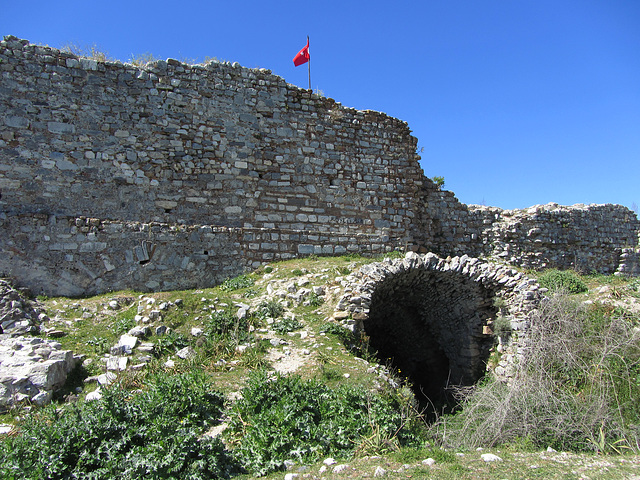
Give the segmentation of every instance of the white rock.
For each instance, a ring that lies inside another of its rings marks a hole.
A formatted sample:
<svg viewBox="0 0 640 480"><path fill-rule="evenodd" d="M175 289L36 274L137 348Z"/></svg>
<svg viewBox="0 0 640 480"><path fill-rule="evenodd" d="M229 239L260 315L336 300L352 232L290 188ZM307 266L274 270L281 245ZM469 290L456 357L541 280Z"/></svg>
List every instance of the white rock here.
<svg viewBox="0 0 640 480"><path fill-rule="evenodd" d="M423 459L422 464L429 466L433 466L435 464L435 460L432 458L428 458L424 460Z"/></svg>
<svg viewBox="0 0 640 480"><path fill-rule="evenodd" d="M198 327L193 327L191 330L191 335L195 337L198 337L202 335L203 333L203 329Z"/></svg>
<svg viewBox="0 0 640 480"><path fill-rule="evenodd" d="M92 401L101 399L103 395L102 394L100 389L97 389L87 394L85 398L86 401Z"/></svg>
<svg viewBox="0 0 640 480"><path fill-rule="evenodd" d="M1 424L0 427L0 435L10 433L13 429L14 428L13 425L7 424Z"/></svg>
<svg viewBox="0 0 640 480"><path fill-rule="evenodd" d="M374 472L374 477L381 477L385 476L386 472L386 470L379 466L377 466Z"/></svg>
<svg viewBox="0 0 640 480"><path fill-rule="evenodd" d="M50 391L43 391L31 398L31 402L35 404L35 405L42 406L48 404L51 400L52 396L52 392Z"/></svg>
<svg viewBox="0 0 640 480"><path fill-rule="evenodd" d="M191 347L187 346L177 352L176 353L177 356L182 359L187 359L192 357L197 353Z"/></svg>
<svg viewBox="0 0 640 480"><path fill-rule="evenodd" d="M481 459L486 462L492 462L503 461L501 460L503 459L498 456L490 453L486 453L481 455Z"/></svg>
<svg viewBox="0 0 640 480"><path fill-rule="evenodd" d="M117 378L116 374L115 374L111 372L107 372L107 373L99 375L97 379L99 385L103 386L107 386L113 383Z"/></svg>
<svg viewBox="0 0 640 480"><path fill-rule="evenodd" d="M333 465L337 463L335 459L330 457L324 460L323 463L324 464L328 466L329 466Z"/></svg>
<svg viewBox="0 0 640 480"><path fill-rule="evenodd" d="M348 465L344 464L339 464L341 465L336 465L333 469L333 473L340 473L344 471L348 468Z"/></svg>
<svg viewBox="0 0 640 480"><path fill-rule="evenodd" d="M292 480L298 477L299 475L295 473L287 473L284 478L286 480Z"/></svg>

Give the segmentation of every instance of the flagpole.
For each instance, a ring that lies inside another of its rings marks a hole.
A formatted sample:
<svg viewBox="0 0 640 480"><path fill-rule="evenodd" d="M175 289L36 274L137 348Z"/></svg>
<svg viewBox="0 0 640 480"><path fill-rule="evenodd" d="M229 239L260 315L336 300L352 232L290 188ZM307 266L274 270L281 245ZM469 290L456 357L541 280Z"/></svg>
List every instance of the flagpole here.
<svg viewBox="0 0 640 480"><path fill-rule="evenodd" d="M311 62L310 59L310 55L309 53L308 70L309 88L310 91L311 89L311 73L310 66ZM307 36L308 42L309 45L309 36Z"/></svg>

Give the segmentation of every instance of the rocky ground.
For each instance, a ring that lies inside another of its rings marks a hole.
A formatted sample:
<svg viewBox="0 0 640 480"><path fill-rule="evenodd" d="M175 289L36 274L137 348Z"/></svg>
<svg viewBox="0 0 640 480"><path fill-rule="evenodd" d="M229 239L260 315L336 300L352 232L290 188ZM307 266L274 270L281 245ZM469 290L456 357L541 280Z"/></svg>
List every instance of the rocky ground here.
<svg viewBox="0 0 640 480"><path fill-rule="evenodd" d="M102 389L115 381L140 382L147 370L179 371L197 365L205 368L215 379L230 400L238 396L249 371L258 366L269 365L274 371L321 378L328 383L353 382L372 388L395 381L389 369L374 358L354 356L338 339L325 333L326 325L339 323L341 313L335 308L349 287L348 275L370 260L347 258L299 260L274 265L211 289L148 294L125 292L83 299L49 298L31 299L5 281L0 279L0 318L4 332L0 337L0 404L6 411L0 433L11 433L14 419L26 409L52 401L86 401L100 397ZM640 461L637 456L607 457L556 452L493 451L489 452L459 452L453 457L430 459L404 452L387 456L358 458L349 463L334 464L329 459L314 466L294 468L286 474L290 478L587 478L640 478ZM611 276L592 279L585 302L604 302L636 313L640 312L640 285L638 281L624 282ZM252 336L234 345L233 350L205 351L205 341L218 312L229 312L236 320L249 320ZM275 304L282 306L282 311L273 310ZM283 478L283 473L268 478Z"/></svg>

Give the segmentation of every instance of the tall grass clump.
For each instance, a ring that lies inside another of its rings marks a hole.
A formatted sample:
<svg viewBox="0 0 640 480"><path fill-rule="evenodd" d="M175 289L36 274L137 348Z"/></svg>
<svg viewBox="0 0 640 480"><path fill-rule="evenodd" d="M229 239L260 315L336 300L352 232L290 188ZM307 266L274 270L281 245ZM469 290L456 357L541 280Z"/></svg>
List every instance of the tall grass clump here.
<svg viewBox="0 0 640 480"><path fill-rule="evenodd" d="M447 446L471 448L513 443L541 448L551 447L564 450L609 452L640 451L640 334L632 318L617 310L599 305L585 305L559 293L542 304L531 325L529 345L513 377L508 384L491 377L472 389L458 392L462 408L458 414L440 418L432 427L432 432Z"/></svg>

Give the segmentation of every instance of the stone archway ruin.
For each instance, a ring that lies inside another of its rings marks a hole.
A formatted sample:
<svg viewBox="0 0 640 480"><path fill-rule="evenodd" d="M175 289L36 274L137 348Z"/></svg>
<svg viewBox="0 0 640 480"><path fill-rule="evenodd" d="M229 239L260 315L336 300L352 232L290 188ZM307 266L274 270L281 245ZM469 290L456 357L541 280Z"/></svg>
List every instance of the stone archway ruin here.
<svg viewBox="0 0 640 480"><path fill-rule="evenodd" d="M381 363L387 361L413 384L417 393L435 402L446 400L446 386L470 386L485 375L490 351L496 340L494 329L496 320L500 317L511 332L509 339L500 342L501 360L494 373L506 379L512 375L515 360L524 353L531 314L539 303L543 293L536 282L510 267L486 262L466 256L443 259L432 253L421 255L411 252L404 258L366 265L349 278L349 284L337 308L346 325L357 334L367 336Z"/></svg>

